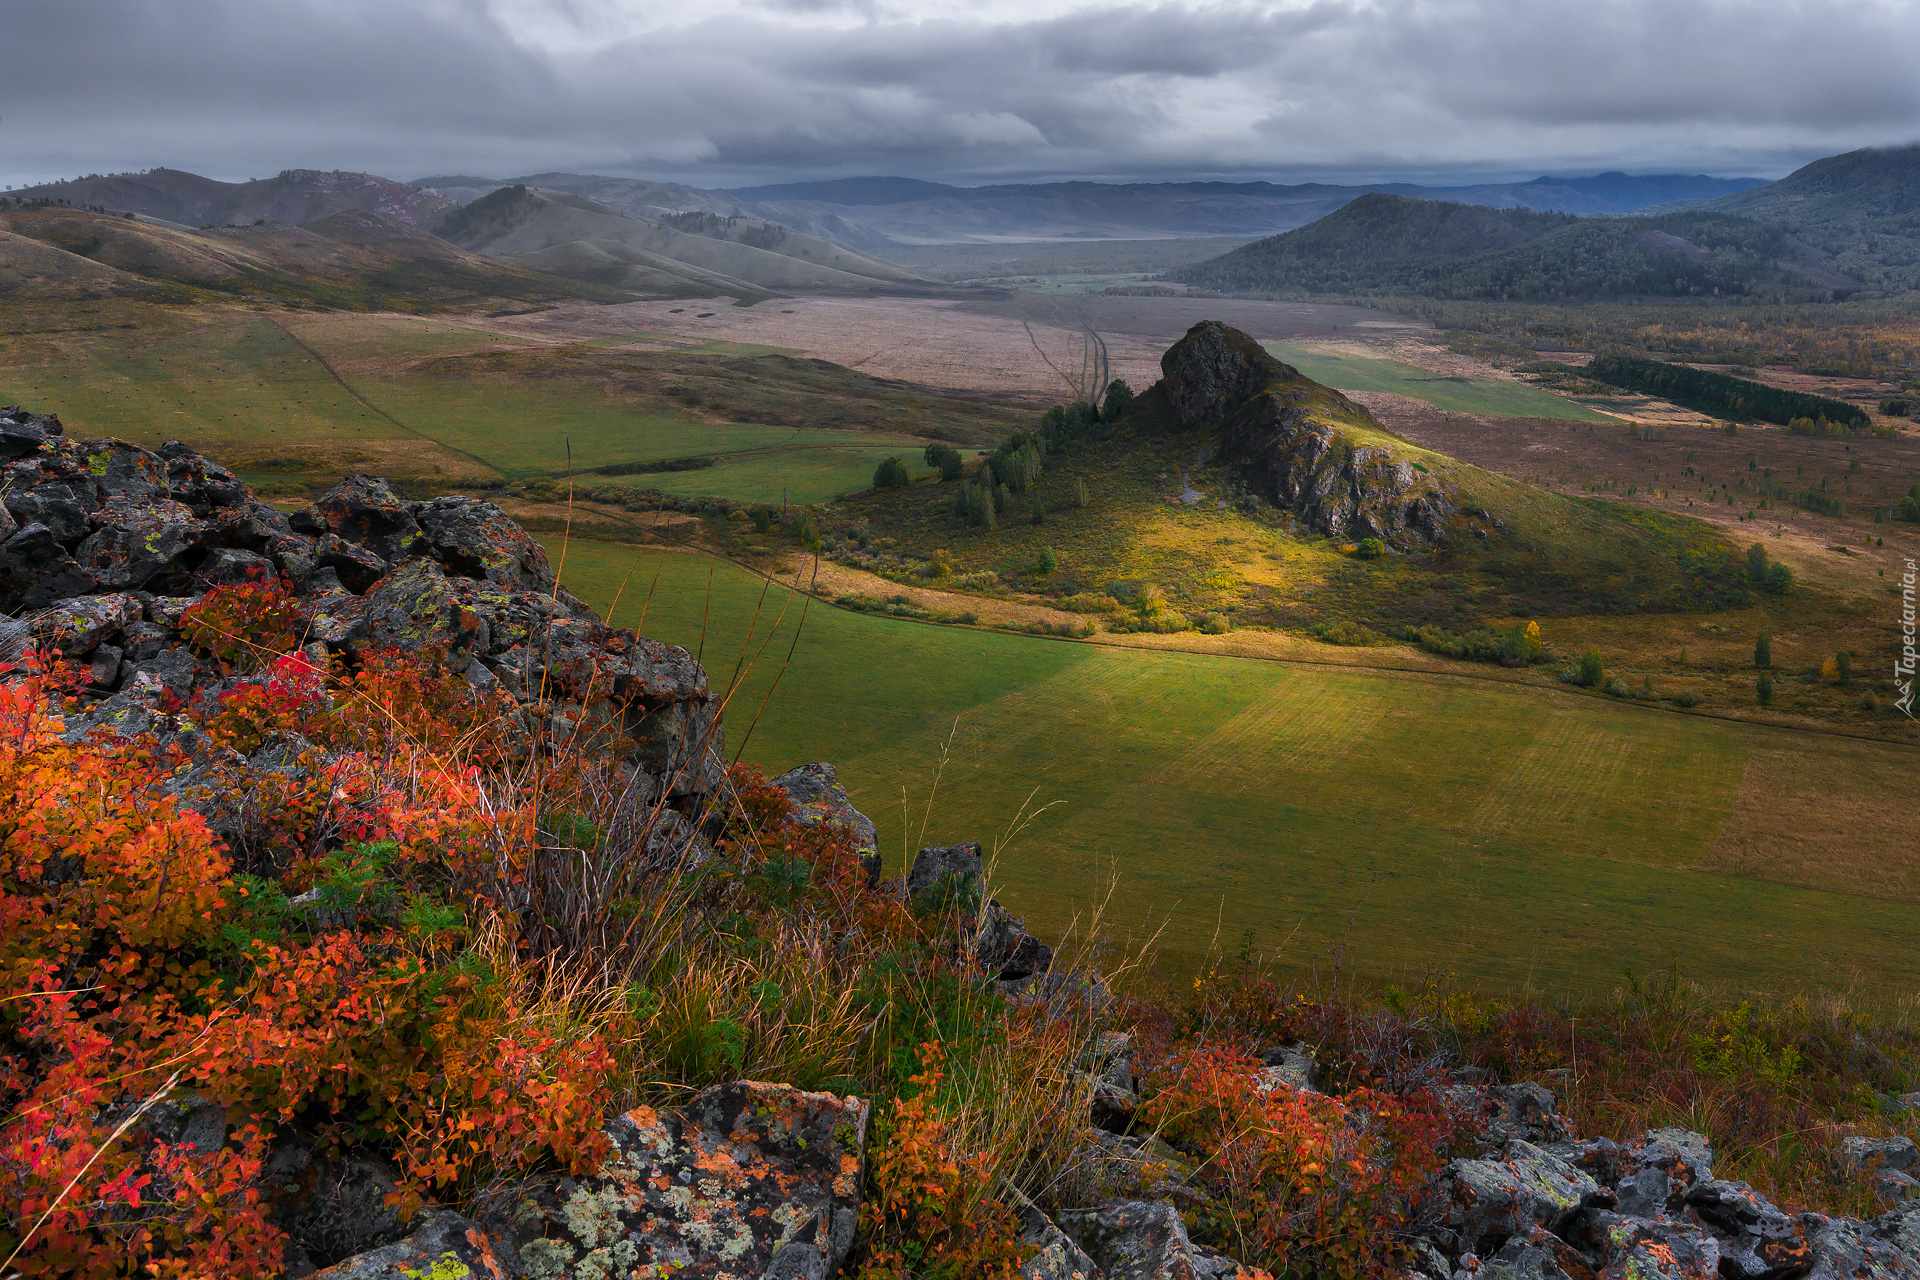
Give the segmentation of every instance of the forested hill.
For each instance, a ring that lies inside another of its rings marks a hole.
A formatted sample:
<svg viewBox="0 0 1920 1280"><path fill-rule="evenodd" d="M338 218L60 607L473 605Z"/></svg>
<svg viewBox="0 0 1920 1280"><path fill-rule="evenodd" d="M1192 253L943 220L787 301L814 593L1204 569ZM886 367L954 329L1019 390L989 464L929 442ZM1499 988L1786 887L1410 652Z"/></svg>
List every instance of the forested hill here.
<svg viewBox="0 0 1920 1280"><path fill-rule="evenodd" d="M1783 225L1799 238L1830 255L1833 268L1881 290L1920 288L1920 145L1900 148L1857 151L1816 161L1776 182L1716 199L1709 209Z"/></svg>
<svg viewBox="0 0 1920 1280"><path fill-rule="evenodd" d="M1373 195L1356 200L1308 226L1260 241L1171 274L1169 278L1228 292L1417 296L1453 299L1562 300L1641 296L1760 295L1797 299L1825 296L1858 283L1822 265L1822 255L1778 226L1722 213L1688 211L1655 217L1587 218Z"/></svg>

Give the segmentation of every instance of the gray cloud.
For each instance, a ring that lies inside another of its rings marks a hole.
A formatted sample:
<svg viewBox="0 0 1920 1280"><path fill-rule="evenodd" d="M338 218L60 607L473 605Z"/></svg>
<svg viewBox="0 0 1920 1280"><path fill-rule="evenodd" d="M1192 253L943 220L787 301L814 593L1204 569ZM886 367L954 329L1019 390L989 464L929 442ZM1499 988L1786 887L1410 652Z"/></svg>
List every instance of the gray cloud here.
<svg viewBox="0 0 1920 1280"><path fill-rule="evenodd" d="M676 21L622 0L173 0L7 0L0 35L16 51L0 101L0 181L14 183L167 164L225 177L261 176L289 166L360 168L402 177L457 171L502 175L561 168L634 173L711 185L886 171L959 181L1053 177L1475 178L1614 167L1772 173L1824 153L1920 137L1920 88L1906 57L1920 45L1920 5L1854 0L1590 0L1304 0L1300 3L1044 3L977 16L919 0L719 0Z"/></svg>

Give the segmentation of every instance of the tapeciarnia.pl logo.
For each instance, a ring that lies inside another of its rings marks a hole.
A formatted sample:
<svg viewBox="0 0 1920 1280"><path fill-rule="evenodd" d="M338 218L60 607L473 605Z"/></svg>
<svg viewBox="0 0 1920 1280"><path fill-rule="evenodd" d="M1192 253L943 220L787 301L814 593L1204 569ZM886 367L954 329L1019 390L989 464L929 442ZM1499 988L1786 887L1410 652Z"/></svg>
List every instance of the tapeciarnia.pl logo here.
<svg viewBox="0 0 1920 1280"><path fill-rule="evenodd" d="M1909 559L1902 579L1901 648L1895 664L1895 683L1900 693L1895 705L1910 718L1915 718L1916 626L1916 561Z"/></svg>

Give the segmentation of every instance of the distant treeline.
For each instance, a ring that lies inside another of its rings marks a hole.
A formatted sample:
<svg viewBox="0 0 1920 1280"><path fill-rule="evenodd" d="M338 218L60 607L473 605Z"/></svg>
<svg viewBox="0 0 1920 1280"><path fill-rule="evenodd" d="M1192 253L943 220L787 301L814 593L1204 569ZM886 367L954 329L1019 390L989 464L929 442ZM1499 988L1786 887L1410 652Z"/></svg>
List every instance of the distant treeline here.
<svg viewBox="0 0 1920 1280"><path fill-rule="evenodd" d="M716 459L710 456L692 456L679 458L610 464L589 469L589 474L615 476L690 471L710 468L715 465Z"/></svg>
<svg viewBox="0 0 1920 1280"><path fill-rule="evenodd" d="M1711 415L1736 421L1754 419L1787 425L1798 419L1826 420L1856 429L1868 429L1871 420L1865 410L1836 399L1776 388L1757 382L1680 365L1621 355L1602 355L1590 362L1583 372L1593 380L1657 396Z"/></svg>

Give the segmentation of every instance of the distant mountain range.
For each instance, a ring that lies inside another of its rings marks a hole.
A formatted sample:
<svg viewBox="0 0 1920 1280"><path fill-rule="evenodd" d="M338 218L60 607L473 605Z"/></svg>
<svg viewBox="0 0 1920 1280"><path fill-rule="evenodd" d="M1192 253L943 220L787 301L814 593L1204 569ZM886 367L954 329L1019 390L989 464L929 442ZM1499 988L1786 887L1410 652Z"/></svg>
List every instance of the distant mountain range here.
<svg viewBox="0 0 1920 1280"><path fill-rule="evenodd" d="M1400 184L1357 186L1255 182L1119 183L1074 182L960 187L899 177L866 177L713 191L651 181L544 172L508 181L451 175L420 179L421 186L462 204L503 186L518 184L584 196L641 217L692 210L755 217L870 251L901 245L1266 235L1308 224L1363 194L1379 192L1481 205L1592 214L1620 213L1678 201L1702 201L1757 187L1761 179L1607 173L1591 177L1445 188Z"/></svg>
<svg viewBox="0 0 1920 1280"><path fill-rule="evenodd" d="M1920 287L1920 147L1856 152L1815 162L1779 181L1676 209L1671 203L1629 217L1583 218L1370 193L1307 226L1261 240L1168 275L1170 279L1226 291L1312 295L1396 295L1454 299L1577 300L1631 296L1761 295L1798 300Z"/></svg>
<svg viewBox="0 0 1920 1280"><path fill-rule="evenodd" d="M374 215L423 243L384 243L381 260L426 262L425 241L467 251L459 263L435 267L478 283L473 263L505 263L529 273L510 287L613 291L606 296L735 296L745 300L790 293L927 293L949 288L885 259L890 247L1246 237L1254 242L1170 277L1224 291L1557 300L1653 295L1755 295L1809 299L1920 287L1920 146L1828 157L1774 183L1700 176L1611 174L1454 188L1251 183L1051 183L958 187L899 177L854 178L722 190L595 175L544 173L513 181L449 174L409 184L364 174L291 169L270 179L230 184L167 168L35 187L0 197L0 209L93 207L220 239L212 258L235 251L231 227L301 229L330 242L338 233L317 225L348 211ZM128 288L114 271L211 287L220 270L143 272L122 243L130 233L115 227L97 251L47 220L16 225L0 249L0 289L60 277L63 288ZM262 234L291 256L273 272L311 259L322 273L371 289L378 264L330 265L313 242ZM157 259L175 265L193 257L182 242Z"/></svg>

